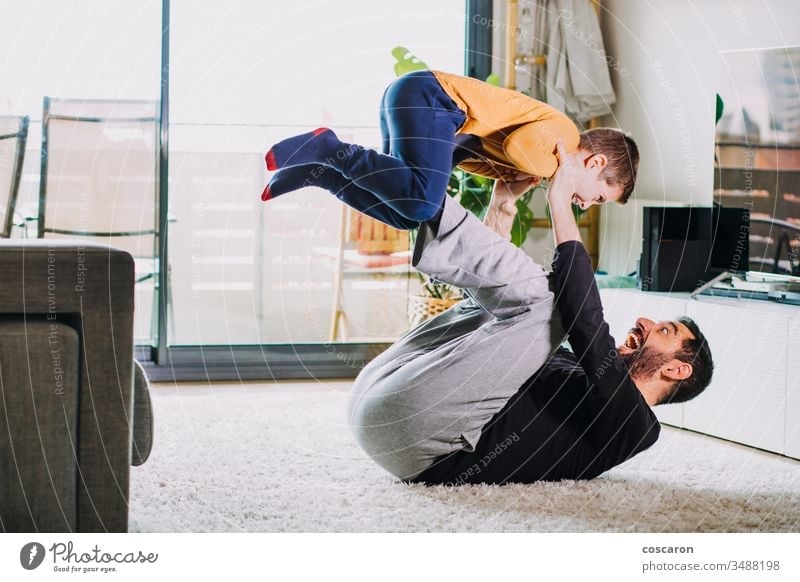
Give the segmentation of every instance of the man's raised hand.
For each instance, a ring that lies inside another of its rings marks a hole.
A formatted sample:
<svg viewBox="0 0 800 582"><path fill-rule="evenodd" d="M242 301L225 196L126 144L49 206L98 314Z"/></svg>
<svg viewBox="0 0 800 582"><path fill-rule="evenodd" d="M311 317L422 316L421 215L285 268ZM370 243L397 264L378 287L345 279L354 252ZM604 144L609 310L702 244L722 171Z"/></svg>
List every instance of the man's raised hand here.
<svg viewBox="0 0 800 582"><path fill-rule="evenodd" d="M581 170L579 160L574 156L567 154L560 140L557 144L557 151L559 159L559 166L547 192L547 197L550 208L550 215L553 228L555 242L557 246L568 241L581 241L580 232L572 210L572 199L576 189L577 180Z"/></svg>
<svg viewBox="0 0 800 582"><path fill-rule="evenodd" d="M555 174L550 183L547 194L548 201L551 205L555 203L566 203L571 204L573 196L577 190L577 185L582 169L579 160L574 156L569 154L565 149L562 141L557 139L556 146L556 150L559 164Z"/></svg>

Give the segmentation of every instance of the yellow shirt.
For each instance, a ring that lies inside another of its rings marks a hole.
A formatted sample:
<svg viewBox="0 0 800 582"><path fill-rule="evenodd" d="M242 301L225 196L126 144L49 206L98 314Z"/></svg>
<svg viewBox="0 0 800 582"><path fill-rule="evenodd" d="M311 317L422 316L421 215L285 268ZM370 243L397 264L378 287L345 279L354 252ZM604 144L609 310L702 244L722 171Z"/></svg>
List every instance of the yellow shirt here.
<svg viewBox="0 0 800 582"><path fill-rule="evenodd" d="M497 87L473 78L437 71L432 71L440 85L466 115L466 120L457 133L476 135L480 139L483 151L482 156L462 162L459 167L468 172L491 178L510 176L519 171L532 175L550 178L556 171L558 164L555 152L556 140L561 138L567 151L576 151L579 141L579 130L565 114L546 104L516 91Z"/></svg>

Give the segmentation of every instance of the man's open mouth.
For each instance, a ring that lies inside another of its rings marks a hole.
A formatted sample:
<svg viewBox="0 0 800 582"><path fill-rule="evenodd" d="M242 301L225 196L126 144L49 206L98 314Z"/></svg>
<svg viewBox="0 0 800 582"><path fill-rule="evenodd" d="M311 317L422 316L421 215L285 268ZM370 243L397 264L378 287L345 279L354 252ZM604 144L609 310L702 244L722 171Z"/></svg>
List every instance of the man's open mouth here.
<svg viewBox="0 0 800 582"><path fill-rule="evenodd" d="M644 342L643 338L640 333L639 329L633 329L629 331L629 332L624 343L624 345L630 349L635 350L639 349Z"/></svg>

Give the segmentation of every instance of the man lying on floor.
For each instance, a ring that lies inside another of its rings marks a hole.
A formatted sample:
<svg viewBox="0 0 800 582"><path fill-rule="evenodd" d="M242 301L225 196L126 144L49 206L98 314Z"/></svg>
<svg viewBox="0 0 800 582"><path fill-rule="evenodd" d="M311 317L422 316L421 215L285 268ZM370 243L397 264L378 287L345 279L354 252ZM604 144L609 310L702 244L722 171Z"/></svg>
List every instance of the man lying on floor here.
<svg viewBox="0 0 800 582"><path fill-rule="evenodd" d="M351 427L359 444L374 461L401 480L434 484L499 483L593 478L650 447L658 439L660 427L651 407L661 403L689 401L710 383L714 365L707 342L695 323L687 318L656 323L639 317L622 345L616 348L604 318L589 256L584 248L571 207L575 172L563 161L568 158L559 151L562 162L547 194L557 247L551 275L491 227L491 216L484 224L447 195L440 215L420 226L411 264L437 280L463 288L466 298L446 312L413 329L365 367L355 381L348 410ZM571 351L560 345L566 331Z"/></svg>

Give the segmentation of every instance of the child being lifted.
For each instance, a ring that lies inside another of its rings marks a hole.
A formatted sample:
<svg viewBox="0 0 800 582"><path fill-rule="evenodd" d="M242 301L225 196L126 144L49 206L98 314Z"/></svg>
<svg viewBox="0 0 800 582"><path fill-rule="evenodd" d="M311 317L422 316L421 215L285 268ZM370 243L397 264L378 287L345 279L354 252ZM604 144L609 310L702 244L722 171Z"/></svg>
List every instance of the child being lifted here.
<svg viewBox="0 0 800 582"><path fill-rule="evenodd" d="M267 169L275 171L261 198L265 201L306 186L322 187L353 208L397 229L413 229L440 216L450 174L454 167L495 180L491 228L508 238L516 211L515 200L543 178L552 178L560 167L555 148L558 140L581 169L574 182L572 202L582 208L613 201L624 204L633 190L639 161L638 147L630 137L617 129L597 128L581 133L566 115L552 107L516 91L500 88L478 80L439 71L425 70L405 74L390 84L384 93L380 108L381 152L340 141L331 129L323 128L286 139L274 145L266 155Z"/></svg>

